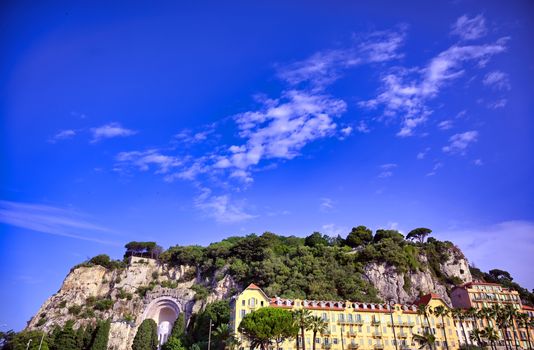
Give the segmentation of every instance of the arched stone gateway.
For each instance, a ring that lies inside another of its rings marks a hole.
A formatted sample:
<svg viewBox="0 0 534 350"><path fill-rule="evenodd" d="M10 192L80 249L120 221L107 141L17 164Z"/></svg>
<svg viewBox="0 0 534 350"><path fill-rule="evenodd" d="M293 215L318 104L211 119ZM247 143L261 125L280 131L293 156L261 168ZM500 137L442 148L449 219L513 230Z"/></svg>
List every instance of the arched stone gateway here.
<svg viewBox="0 0 534 350"><path fill-rule="evenodd" d="M174 323L183 309L180 303L172 297L167 296L163 296L154 299L148 304L142 318L144 320L148 318L154 320L158 327L158 338L160 346L165 343L168 339L172 330Z"/></svg>

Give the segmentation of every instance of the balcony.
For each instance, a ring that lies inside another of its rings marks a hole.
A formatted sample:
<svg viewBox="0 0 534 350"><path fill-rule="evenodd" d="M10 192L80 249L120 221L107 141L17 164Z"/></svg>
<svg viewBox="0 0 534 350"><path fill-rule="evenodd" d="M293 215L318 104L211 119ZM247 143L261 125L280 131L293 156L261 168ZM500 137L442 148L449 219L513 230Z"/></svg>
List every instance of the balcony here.
<svg viewBox="0 0 534 350"><path fill-rule="evenodd" d="M357 349L359 348L359 344L355 343L349 343L348 346L349 349Z"/></svg>
<svg viewBox="0 0 534 350"><path fill-rule="evenodd" d="M346 333L350 336L356 336L357 334L358 333L354 330L350 330Z"/></svg>
<svg viewBox="0 0 534 350"><path fill-rule="evenodd" d="M396 335L400 338L407 338L408 336L408 334L404 332L401 332Z"/></svg>
<svg viewBox="0 0 534 350"><path fill-rule="evenodd" d="M353 323L353 324L357 325L361 325L363 324L363 320L359 318L356 319L352 321Z"/></svg>
<svg viewBox="0 0 534 350"><path fill-rule="evenodd" d="M372 333L373 337L381 337L383 336L381 332L377 331L376 331Z"/></svg>
<svg viewBox="0 0 534 350"><path fill-rule="evenodd" d="M381 323L380 319L372 319L371 324L374 325L379 325Z"/></svg>
<svg viewBox="0 0 534 350"><path fill-rule="evenodd" d="M332 347L332 343L323 343L322 346L323 349L331 349Z"/></svg>
<svg viewBox="0 0 534 350"><path fill-rule="evenodd" d="M322 332L320 333L323 335L330 335L332 334L331 330L328 329Z"/></svg>
<svg viewBox="0 0 534 350"><path fill-rule="evenodd" d="M412 321L404 321L403 324L403 326L411 327L415 326L415 323Z"/></svg>
<svg viewBox="0 0 534 350"><path fill-rule="evenodd" d="M384 349L384 345L380 343L374 345L374 349L375 349L379 350Z"/></svg>

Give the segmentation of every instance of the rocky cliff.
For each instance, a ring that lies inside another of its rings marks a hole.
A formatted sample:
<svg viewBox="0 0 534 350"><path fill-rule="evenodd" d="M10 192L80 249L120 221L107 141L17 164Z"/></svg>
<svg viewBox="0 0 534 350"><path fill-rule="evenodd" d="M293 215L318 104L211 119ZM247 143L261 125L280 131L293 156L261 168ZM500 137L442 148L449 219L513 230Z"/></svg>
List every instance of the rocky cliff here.
<svg viewBox="0 0 534 350"><path fill-rule="evenodd" d="M440 295L444 301L451 305L448 293L448 285L436 277L429 268L414 272L400 272L393 266L382 263L370 263L365 266L364 271L364 275L374 286L377 290L380 297L384 300L393 300L399 303L406 303L413 302L416 297L422 294L433 293ZM439 264L440 271L446 279L460 281L464 283L472 280L468 262L463 255L451 251L449 254L449 259ZM426 259L423 255L419 257L422 263L426 263Z"/></svg>
<svg viewBox="0 0 534 350"><path fill-rule="evenodd" d="M230 276L219 271L210 279L200 280L193 267L185 266L172 267L157 264L155 260L133 257L125 269L107 269L101 266L79 267L72 270L67 276L58 292L49 298L41 307L37 313L28 323L28 329L39 329L50 332L54 325L62 325L69 320L75 320L75 327L92 323L98 320L108 319L112 320L108 347L111 350L123 350L130 349L137 328L152 303L157 299L172 298L189 320L191 314L198 312L206 303L231 297L239 288ZM200 299L199 294L199 285L208 293Z"/></svg>

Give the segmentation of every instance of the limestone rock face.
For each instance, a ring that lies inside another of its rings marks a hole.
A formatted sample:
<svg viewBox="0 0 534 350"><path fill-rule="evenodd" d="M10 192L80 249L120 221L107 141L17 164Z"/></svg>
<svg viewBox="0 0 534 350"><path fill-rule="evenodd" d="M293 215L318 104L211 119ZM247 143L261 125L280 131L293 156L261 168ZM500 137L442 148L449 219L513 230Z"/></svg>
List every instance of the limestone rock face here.
<svg viewBox="0 0 534 350"><path fill-rule="evenodd" d="M111 270L98 266L75 268L69 273L59 291L48 299L41 307L38 312L28 323L28 329L38 329L50 332L54 325L63 325L69 320L75 320L75 328L81 325L94 324L99 320L111 319L111 325L108 346L108 350L129 350L138 327L144 318L153 316L165 303L170 304L179 312L183 312L187 322L191 315L199 311L209 302L230 297L240 289L231 276L224 274L222 278L210 280L206 287L211 287L208 297L204 300L197 300L195 291L190 288L195 284L206 284L206 281L199 281L194 268L189 266L174 267L157 264L155 260L138 258L134 257L126 268ZM97 306L101 300L111 300L109 308Z"/></svg>
<svg viewBox="0 0 534 350"><path fill-rule="evenodd" d="M446 303L451 304L446 288L453 285L446 285L433 275L430 269L426 268L422 271L403 273L398 272L395 267L386 265L385 263L370 263L365 266L364 270L364 274L377 290L380 298L385 301L389 300L393 300L400 303L412 303L420 294L433 293L440 295ZM449 254L449 259L440 264L441 272L448 278L455 278L464 283L472 280L467 260L463 256L461 252L451 251ZM420 259L423 266L427 263L426 259L423 255Z"/></svg>

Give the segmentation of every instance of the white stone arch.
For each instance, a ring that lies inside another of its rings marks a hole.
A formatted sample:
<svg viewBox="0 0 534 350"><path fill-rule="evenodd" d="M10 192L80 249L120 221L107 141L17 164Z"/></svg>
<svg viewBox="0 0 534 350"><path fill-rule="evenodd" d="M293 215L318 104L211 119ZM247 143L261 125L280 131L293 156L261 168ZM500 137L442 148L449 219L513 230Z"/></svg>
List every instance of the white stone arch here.
<svg viewBox="0 0 534 350"><path fill-rule="evenodd" d="M175 321L183 310L182 305L173 298L167 296L163 296L153 299L147 306L142 316L142 320L151 319L155 321L158 327L158 338L160 346L167 341Z"/></svg>

